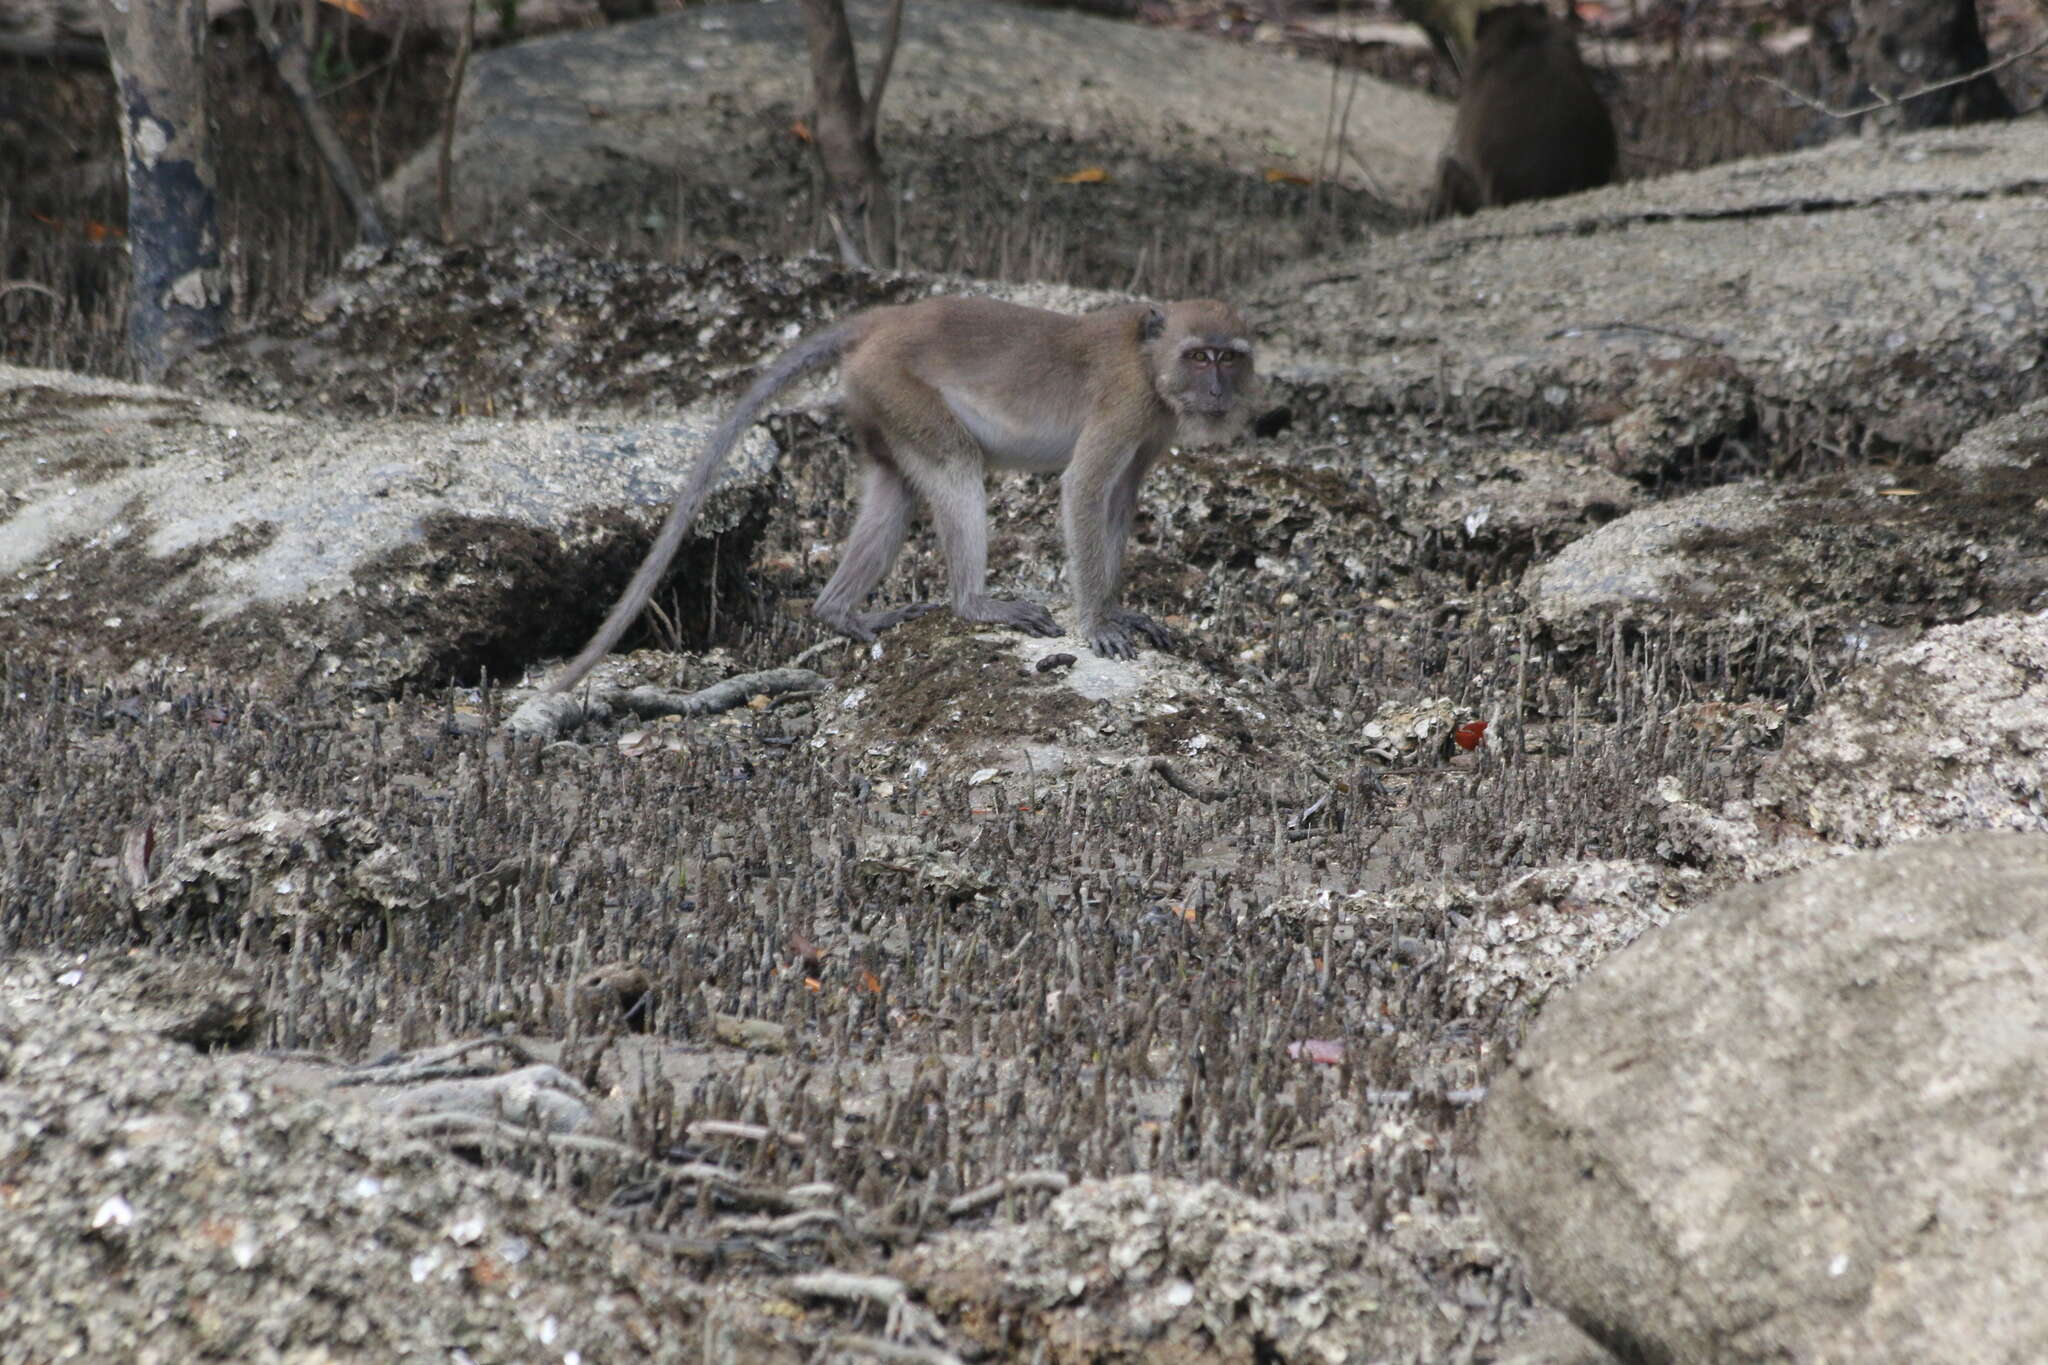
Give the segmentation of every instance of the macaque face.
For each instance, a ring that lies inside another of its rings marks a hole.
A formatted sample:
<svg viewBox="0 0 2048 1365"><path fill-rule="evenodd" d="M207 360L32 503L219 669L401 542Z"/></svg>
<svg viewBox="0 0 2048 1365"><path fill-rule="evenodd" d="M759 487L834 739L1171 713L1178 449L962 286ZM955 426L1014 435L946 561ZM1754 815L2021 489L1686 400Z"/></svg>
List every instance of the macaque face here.
<svg viewBox="0 0 2048 1365"><path fill-rule="evenodd" d="M1223 444L1236 437L1249 419L1249 390L1254 380L1253 358L1247 341L1232 328L1229 333L1204 333L1184 338L1176 350L1169 374L1162 376L1161 395L1179 418L1181 442L1194 445Z"/></svg>

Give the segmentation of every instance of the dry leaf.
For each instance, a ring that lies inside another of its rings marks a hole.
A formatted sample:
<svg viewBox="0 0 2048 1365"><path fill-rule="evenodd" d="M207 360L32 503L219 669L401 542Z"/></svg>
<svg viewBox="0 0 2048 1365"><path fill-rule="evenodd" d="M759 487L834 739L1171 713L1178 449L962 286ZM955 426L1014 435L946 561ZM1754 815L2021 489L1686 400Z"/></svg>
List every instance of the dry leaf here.
<svg viewBox="0 0 2048 1365"><path fill-rule="evenodd" d="M1312 178L1277 167L1267 167L1264 172L1264 178L1267 183L1274 184L1281 183L1304 186L1311 186L1314 182Z"/></svg>
<svg viewBox="0 0 2048 1365"><path fill-rule="evenodd" d="M368 8L358 0L324 0L324 2L349 14L354 17L366 20L371 17Z"/></svg>
<svg viewBox="0 0 2048 1365"><path fill-rule="evenodd" d="M1098 166L1088 166L1075 171L1067 175L1055 177L1055 183L1068 184L1085 184L1104 183L1109 180L1109 175L1105 168Z"/></svg>
<svg viewBox="0 0 2048 1365"><path fill-rule="evenodd" d="M799 140L807 144L814 141L814 136L805 121L799 119L792 122L789 128L790 133Z"/></svg>

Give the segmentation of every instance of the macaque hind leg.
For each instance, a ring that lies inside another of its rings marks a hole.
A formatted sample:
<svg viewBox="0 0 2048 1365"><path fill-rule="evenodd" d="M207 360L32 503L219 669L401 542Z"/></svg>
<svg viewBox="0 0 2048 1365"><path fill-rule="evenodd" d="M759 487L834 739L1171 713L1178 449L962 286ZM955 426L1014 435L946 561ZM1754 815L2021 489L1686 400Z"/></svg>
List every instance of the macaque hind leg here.
<svg viewBox="0 0 2048 1365"><path fill-rule="evenodd" d="M1048 611L1038 604L989 596L986 592L987 524L983 458L978 449L971 448L918 465L918 489L929 506L948 564L952 611L963 620L1001 625L1040 637L1056 637L1063 632Z"/></svg>
<svg viewBox="0 0 2048 1365"><path fill-rule="evenodd" d="M813 614L828 626L858 641L869 642L880 632L937 607L935 603L921 603L884 611L862 613L856 610L888 574L904 541L913 507L912 492L900 473L886 460L871 453L864 463L864 481L860 507L834 573L812 607Z"/></svg>

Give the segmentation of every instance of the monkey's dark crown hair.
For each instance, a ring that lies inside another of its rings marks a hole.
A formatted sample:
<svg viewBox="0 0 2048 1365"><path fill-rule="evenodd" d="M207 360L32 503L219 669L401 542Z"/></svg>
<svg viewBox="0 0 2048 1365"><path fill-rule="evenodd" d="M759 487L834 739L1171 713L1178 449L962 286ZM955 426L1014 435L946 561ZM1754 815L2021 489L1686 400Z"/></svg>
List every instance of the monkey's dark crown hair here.
<svg viewBox="0 0 2048 1365"><path fill-rule="evenodd" d="M1502 28L1502 39L1510 41L1518 37L1537 36L1563 25L1544 5L1533 3L1490 6L1480 10L1474 22L1474 42L1486 36L1491 29Z"/></svg>

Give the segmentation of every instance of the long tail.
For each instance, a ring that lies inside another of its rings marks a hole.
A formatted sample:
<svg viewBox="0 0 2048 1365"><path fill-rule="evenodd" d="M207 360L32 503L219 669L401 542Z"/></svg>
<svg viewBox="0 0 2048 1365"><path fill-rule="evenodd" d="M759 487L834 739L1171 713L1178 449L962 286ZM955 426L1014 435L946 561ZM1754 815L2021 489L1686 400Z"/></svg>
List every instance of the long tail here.
<svg viewBox="0 0 2048 1365"><path fill-rule="evenodd" d="M543 690L558 693L573 687L609 652L643 610L666 571L732 447L778 393L800 377L831 362L866 332L866 320L859 314L803 340L781 355L756 379L716 430L634 578L588 644Z"/></svg>

